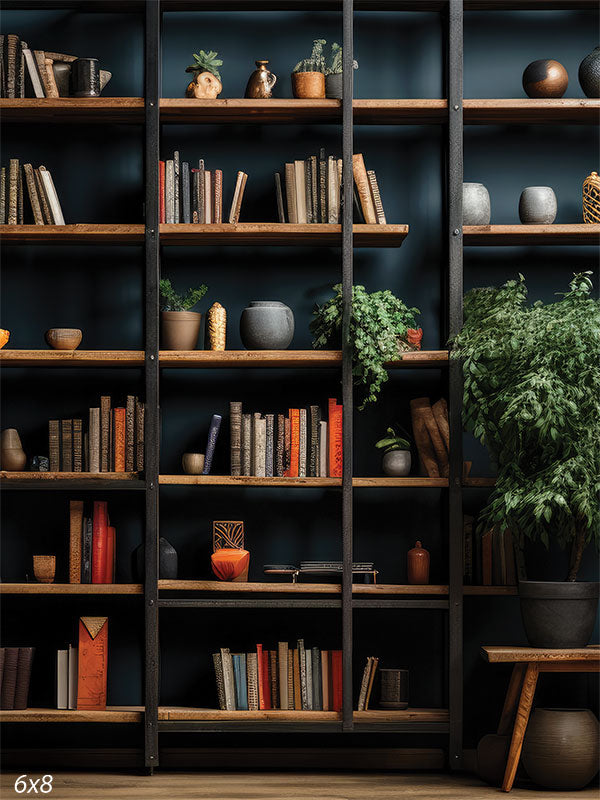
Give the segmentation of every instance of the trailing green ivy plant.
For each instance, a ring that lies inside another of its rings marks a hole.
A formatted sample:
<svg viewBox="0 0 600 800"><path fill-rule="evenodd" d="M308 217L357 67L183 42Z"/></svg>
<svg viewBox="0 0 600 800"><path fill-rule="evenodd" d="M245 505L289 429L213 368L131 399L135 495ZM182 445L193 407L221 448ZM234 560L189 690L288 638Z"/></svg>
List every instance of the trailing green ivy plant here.
<svg viewBox="0 0 600 800"><path fill-rule="evenodd" d="M522 548L525 539L541 541L547 548L552 537L563 548L572 546L567 580L575 581L585 546L593 539L598 546L600 535L599 493L600 489L600 303L591 297L592 284L588 272L575 274L568 291L557 302L526 304L527 289L522 275L498 288L473 289L465 295L463 328L452 343L452 354L463 361L464 383L464 425L488 447L498 469L496 484L482 513L482 524L488 527L510 528Z"/></svg>
<svg viewBox="0 0 600 800"><path fill-rule="evenodd" d="M358 410L363 410L366 405L376 401L382 386L388 379L385 362L400 359L402 349L413 349L407 343L416 326L415 316L421 312L416 308L409 308L389 290L368 293L363 286L355 285L353 289L352 312L350 322L350 338L353 348L353 374L355 383L363 388L363 398ZM338 284L333 287L335 296L314 311L314 319L309 326L314 337L313 344L314 348L340 347L342 319L342 285Z"/></svg>

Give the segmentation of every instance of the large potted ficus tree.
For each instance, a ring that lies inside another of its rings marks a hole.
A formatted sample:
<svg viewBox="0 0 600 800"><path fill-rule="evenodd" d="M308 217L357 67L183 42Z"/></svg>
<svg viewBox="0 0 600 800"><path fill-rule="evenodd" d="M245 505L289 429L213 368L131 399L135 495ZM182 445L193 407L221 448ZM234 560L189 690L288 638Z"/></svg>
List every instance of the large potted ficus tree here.
<svg viewBox="0 0 600 800"><path fill-rule="evenodd" d="M482 528L509 529L521 553L525 542L539 540L548 548L552 540L571 551L564 582L519 580L519 591L523 621L530 644L539 647L585 647L591 635L597 611L598 583L576 582L584 549L590 542L599 543L600 516L598 498L600 487L600 303L591 297L592 284L587 273L579 273L572 280L568 291L555 302L528 304L524 278L509 281L500 288L473 289L465 295L464 326L453 342L453 356L462 359L464 376L464 425L487 446L498 470L495 486L481 515Z"/></svg>
<svg viewBox="0 0 600 800"><path fill-rule="evenodd" d="M389 290L368 293L363 286L357 285L353 287L352 311L350 322L350 337L353 349L353 372L355 384L363 389L363 398L358 410L363 410L366 405L377 401L382 385L389 379L385 363L400 359L403 351L420 349L422 330L416 327L415 317L421 312L416 308L409 308ZM314 337L313 344L314 348L340 347L342 323L342 284L332 287L336 295L323 305L316 308L310 329Z"/></svg>

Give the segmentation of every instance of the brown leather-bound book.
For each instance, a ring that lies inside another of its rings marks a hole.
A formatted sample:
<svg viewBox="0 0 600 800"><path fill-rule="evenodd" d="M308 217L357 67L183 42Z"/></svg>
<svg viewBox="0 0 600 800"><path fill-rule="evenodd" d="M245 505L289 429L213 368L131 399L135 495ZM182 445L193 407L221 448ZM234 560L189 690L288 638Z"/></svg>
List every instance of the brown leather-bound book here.
<svg viewBox="0 0 600 800"><path fill-rule="evenodd" d="M318 179L319 187L319 223L327 223L328 219L327 202L327 197L328 193L327 186L327 162L325 154L325 149L321 147L319 155L319 175Z"/></svg>
<svg viewBox="0 0 600 800"><path fill-rule="evenodd" d="M422 402L423 398L419 398L410 401L413 435L418 452L421 469L421 474L425 473L428 477L433 478L440 477L440 472L424 415Z"/></svg>
<svg viewBox="0 0 600 800"><path fill-rule="evenodd" d="M8 206L7 224L11 225L16 225L18 222L18 193L19 171L19 163L18 159L10 159L9 164Z"/></svg>
<svg viewBox="0 0 600 800"><path fill-rule="evenodd" d="M288 223L297 223L296 195L295 188L295 169L293 163L285 163L285 185L287 212Z"/></svg>
<svg viewBox="0 0 600 800"><path fill-rule="evenodd" d="M293 649L288 649L287 668L287 679L288 683L287 700L288 701L287 708L289 710L294 710L295 706L294 683L294 660L293 656L294 652Z"/></svg>
<svg viewBox="0 0 600 800"><path fill-rule="evenodd" d="M491 530L484 533L481 538L482 575L482 585L487 586L492 585L492 551L493 541L492 532Z"/></svg>
<svg viewBox="0 0 600 800"><path fill-rule="evenodd" d="M56 90L56 94L52 94L53 88L50 84L46 67L45 58L45 51L33 50L33 53L45 94L47 98L60 96Z"/></svg>
<svg viewBox="0 0 600 800"><path fill-rule="evenodd" d="M222 170L215 170L214 173L213 189L214 193L213 200L213 221L216 225L222 222L222 198L223 176Z"/></svg>
<svg viewBox="0 0 600 800"><path fill-rule="evenodd" d="M31 647L18 647L18 654L16 683L13 708L20 710L28 708L28 699L31 671L32 664L35 648Z"/></svg>
<svg viewBox="0 0 600 800"><path fill-rule="evenodd" d="M73 420L61 420L61 472L73 472Z"/></svg>
<svg viewBox="0 0 600 800"><path fill-rule="evenodd" d="M111 411L111 396L102 396L100 408L100 472L109 472L111 463L110 454Z"/></svg>
<svg viewBox="0 0 600 800"><path fill-rule="evenodd" d="M50 225L54 224L50 207L43 182L41 178L41 174L39 168L35 168L34 171L35 183L43 217L44 224Z"/></svg>
<svg viewBox="0 0 600 800"><path fill-rule="evenodd" d="M83 466L83 462L82 419L74 419L72 423L73 449L73 472L82 472Z"/></svg>
<svg viewBox="0 0 600 800"><path fill-rule="evenodd" d="M319 424L321 420L321 411L320 406L312 405L309 407L310 417L310 422L308 472L309 477L317 477L319 474Z"/></svg>
<svg viewBox="0 0 600 800"><path fill-rule="evenodd" d="M297 648L293 648L293 671L294 693L294 710L302 710L301 682L300 679L300 663L299 652Z"/></svg>
<svg viewBox="0 0 600 800"><path fill-rule="evenodd" d="M448 453L445 447L432 411L429 398L417 398L434 450L440 474L443 477L448 477L449 472Z"/></svg>
<svg viewBox="0 0 600 800"><path fill-rule="evenodd" d="M284 476L289 477L291 462L291 420L289 416L284 417Z"/></svg>
<svg viewBox="0 0 600 800"><path fill-rule="evenodd" d="M81 584L82 537L82 529L84 505L83 501L75 501L71 500L69 504L69 526L70 530L69 539L69 583L76 584Z"/></svg>
<svg viewBox="0 0 600 800"><path fill-rule="evenodd" d="M126 450L126 408L114 408L114 472L125 472Z"/></svg>
<svg viewBox="0 0 600 800"><path fill-rule="evenodd" d="M60 471L60 435L59 420L49 420L49 468L51 472L56 472Z"/></svg>
<svg viewBox="0 0 600 800"><path fill-rule="evenodd" d="M353 155L352 159L353 165L353 173L364 217L367 224L376 224L377 220L369 182L364 162L363 155L360 153Z"/></svg>
<svg viewBox="0 0 600 800"><path fill-rule="evenodd" d="M125 472L131 472L135 471L135 396L128 395L126 403L126 428L125 451Z"/></svg>
<svg viewBox="0 0 600 800"><path fill-rule="evenodd" d="M238 401L230 401L230 471L232 476L241 476L242 472L241 437L242 437L242 403Z"/></svg>
<svg viewBox="0 0 600 800"><path fill-rule="evenodd" d="M377 221L378 224L386 224L386 220L375 171L371 170L367 170L367 176L368 180Z"/></svg>
<svg viewBox="0 0 600 800"><path fill-rule="evenodd" d="M89 414L88 459L88 468L90 473L100 473L100 408L89 408Z"/></svg>
<svg viewBox="0 0 600 800"><path fill-rule="evenodd" d="M49 58L46 52L44 61L46 69L48 84L50 87L51 94L48 95L48 97L54 97L58 98L60 96L56 82L53 70L53 60Z"/></svg>
<svg viewBox="0 0 600 800"><path fill-rule="evenodd" d="M17 70L17 55L19 51L19 35L8 34L6 38L7 57L6 68L6 98L16 98Z"/></svg>
<svg viewBox="0 0 600 800"><path fill-rule="evenodd" d="M271 701L271 708L275 709L280 708L279 693L279 682L277 662L277 651L273 650L268 650L269 660L269 672Z"/></svg>
<svg viewBox="0 0 600 800"><path fill-rule="evenodd" d="M10 710L14 708L15 695L17 680L17 672L19 651L19 647L7 647L5 650L0 708L3 710Z"/></svg>
<svg viewBox="0 0 600 800"><path fill-rule="evenodd" d="M136 442L136 465L135 469L140 472L144 470L144 427L145 405L136 398L136 415L135 420Z"/></svg>
<svg viewBox="0 0 600 800"><path fill-rule="evenodd" d="M35 225L43 225L44 223L41 206L36 186L34 171L32 165L28 163L23 165L23 169L27 187L28 194L32 210Z"/></svg>
<svg viewBox="0 0 600 800"><path fill-rule="evenodd" d="M445 398L440 398L437 402L432 405L432 411L441 436L447 452L449 452L449 425L447 404Z"/></svg>
<svg viewBox="0 0 600 800"><path fill-rule="evenodd" d="M372 689L374 682L375 673L378 665L379 658L375 657L373 660L371 670L367 692L365 702L365 710L368 710Z"/></svg>
<svg viewBox="0 0 600 800"><path fill-rule="evenodd" d="M229 215L229 224L237 224L239 221L243 196L248 175L242 171L238 171L234 193Z"/></svg>

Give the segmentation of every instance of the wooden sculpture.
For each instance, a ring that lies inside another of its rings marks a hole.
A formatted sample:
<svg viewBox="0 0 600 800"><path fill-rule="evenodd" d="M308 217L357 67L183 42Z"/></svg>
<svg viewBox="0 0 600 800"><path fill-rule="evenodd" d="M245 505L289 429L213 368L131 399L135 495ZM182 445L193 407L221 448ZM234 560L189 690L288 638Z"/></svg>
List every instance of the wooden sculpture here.
<svg viewBox="0 0 600 800"><path fill-rule="evenodd" d="M216 99L222 90L222 83L212 72L206 71L195 74L194 78L189 84L186 91L186 97L197 99Z"/></svg>
<svg viewBox="0 0 600 800"><path fill-rule="evenodd" d="M583 219L584 223L600 223L600 178L597 172L593 172L583 181Z"/></svg>
<svg viewBox="0 0 600 800"><path fill-rule="evenodd" d="M244 549L244 521L213 521L213 553L211 557L212 570L221 581L244 582L248 580L249 561L250 555L248 551Z"/></svg>
<svg viewBox="0 0 600 800"><path fill-rule="evenodd" d="M208 311L207 320L208 329L209 347L210 351L224 351L226 348L226 321L227 317L226 310L220 303L215 302Z"/></svg>

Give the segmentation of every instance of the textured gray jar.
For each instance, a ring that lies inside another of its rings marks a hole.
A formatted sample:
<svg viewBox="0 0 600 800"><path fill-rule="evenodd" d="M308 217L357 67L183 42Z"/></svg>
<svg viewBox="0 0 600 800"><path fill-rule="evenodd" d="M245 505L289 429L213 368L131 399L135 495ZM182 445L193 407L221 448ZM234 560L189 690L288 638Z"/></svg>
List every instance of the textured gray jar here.
<svg viewBox="0 0 600 800"><path fill-rule="evenodd" d="M252 301L242 313L240 321L240 336L245 347L250 350L274 350L287 349L291 342L294 334L294 316L292 310L282 302L276 301Z"/></svg>
<svg viewBox="0 0 600 800"><path fill-rule="evenodd" d="M534 186L530 187L526 187L521 194L519 204L519 215L520 219L523 224L549 224L553 223L557 213L557 200L554 192L551 187L541 186Z"/></svg>
<svg viewBox="0 0 600 800"><path fill-rule="evenodd" d="M410 475L411 465L411 452L408 450L396 450L384 454L382 464L383 472L390 477L404 477Z"/></svg>
<svg viewBox="0 0 600 800"><path fill-rule="evenodd" d="M491 208L489 192L483 184L479 183L463 183L463 225L489 225L491 217Z"/></svg>
<svg viewBox="0 0 600 800"><path fill-rule="evenodd" d="M585 95L589 98L600 98L600 47L597 47L583 59L580 65L578 74L580 85Z"/></svg>

